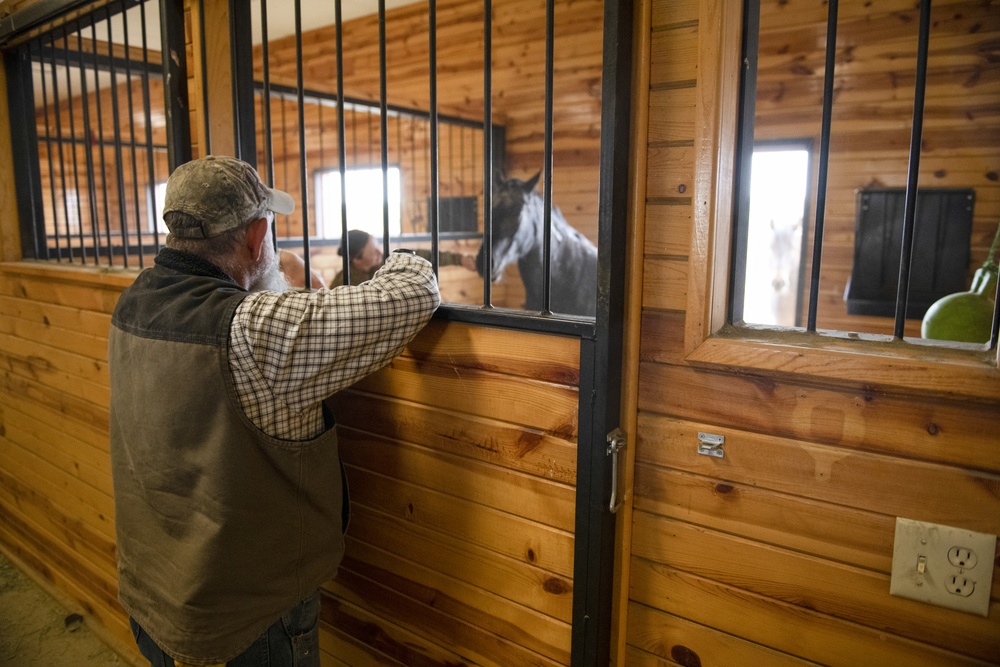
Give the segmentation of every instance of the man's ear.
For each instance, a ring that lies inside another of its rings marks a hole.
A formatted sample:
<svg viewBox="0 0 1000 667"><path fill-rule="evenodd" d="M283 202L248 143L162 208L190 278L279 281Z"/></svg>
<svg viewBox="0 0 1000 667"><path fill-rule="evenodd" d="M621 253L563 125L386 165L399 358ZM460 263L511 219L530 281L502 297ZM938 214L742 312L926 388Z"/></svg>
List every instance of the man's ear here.
<svg viewBox="0 0 1000 667"><path fill-rule="evenodd" d="M246 238L246 243L251 259L256 262L259 259L262 252L263 244L266 240L269 227L267 218L265 217L254 221L249 225Z"/></svg>

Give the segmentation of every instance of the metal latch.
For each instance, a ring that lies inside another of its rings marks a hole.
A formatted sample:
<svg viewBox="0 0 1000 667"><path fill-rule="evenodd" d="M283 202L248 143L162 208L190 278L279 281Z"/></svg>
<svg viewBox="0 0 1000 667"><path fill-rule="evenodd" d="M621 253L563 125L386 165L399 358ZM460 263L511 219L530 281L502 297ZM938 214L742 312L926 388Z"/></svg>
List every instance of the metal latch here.
<svg viewBox="0 0 1000 667"><path fill-rule="evenodd" d="M719 458L723 458L725 453L722 447L725 441L725 436L699 432L698 437L699 443L697 452L701 455L711 456Z"/></svg>
<svg viewBox="0 0 1000 667"><path fill-rule="evenodd" d="M625 448L627 441L625 435L620 428L616 428L607 435L608 448L606 453L612 457L612 475L609 509L611 513L616 513L623 503L623 500L619 501L617 497L618 473L618 463L619 453Z"/></svg>

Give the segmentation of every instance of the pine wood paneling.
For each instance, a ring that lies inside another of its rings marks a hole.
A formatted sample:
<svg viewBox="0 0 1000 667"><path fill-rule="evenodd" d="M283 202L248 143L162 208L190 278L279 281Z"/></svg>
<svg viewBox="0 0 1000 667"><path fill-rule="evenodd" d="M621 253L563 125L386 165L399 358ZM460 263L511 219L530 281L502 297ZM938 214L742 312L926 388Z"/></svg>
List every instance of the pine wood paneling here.
<svg viewBox="0 0 1000 667"><path fill-rule="evenodd" d="M889 352L893 358L839 360L855 341L813 341L789 350L777 334L750 348L736 331L702 342L721 323L713 311L725 307L725 266L730 212L726 205L730 138L712 115L728 116L727 109L691 107L686 91L717 106L732 99L726 56L713 56L721 35L731 33L728 4L703 0L686 15L676 3L654 2L653 11L643 295L638 378L638 402L626 664L997 665L999 589L996 562L989 618L976 617L889 595L895 516L1000 533L1000 390L985 358L943 349ZM904 184L908 130L913 73L880 74L875 63L906 51L916 30L914 3L849 3L840 9L845 42L838 65L819 325L855 331L885 331L881 318L846 317L842 296L853 258L854 189L870 184ZM995 127L995 87L997 68L974 56L999 28L990 9L977 3L935 4L935 31L949 36L932 39L932 56L921 185L975 186L977 199L972 255L980 263L992 236L989 220L996 202ZM825 5L764 1L761 22L777 28L762 44L757 131L765 138L815 136L819 126ZM724 459L697 455L699 431L725 436ZM702 173L719 180L701 184Z"/></svg>

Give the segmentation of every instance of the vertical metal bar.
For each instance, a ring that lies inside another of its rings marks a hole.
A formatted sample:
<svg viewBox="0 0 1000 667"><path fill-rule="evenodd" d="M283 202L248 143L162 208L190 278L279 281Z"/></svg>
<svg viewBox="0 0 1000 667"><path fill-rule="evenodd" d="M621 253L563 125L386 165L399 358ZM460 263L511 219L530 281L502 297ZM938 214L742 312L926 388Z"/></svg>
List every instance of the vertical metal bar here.
<svg viewBox="0 0 1000 667"><path fill-rule="evenodd" d="M816 332L816 324L822 255L827 189L827 178L831 127L836 49L838 5L838 0L829 0L823 106L821 126L821 137L817 189L817 195L809 301L807 324L807 331Z"/></svg>
<svg viewBox="0 0 1000 667"><path fill-rule="evenodd" d="M631 113L632 1L605 2L604 21L599 208L599 240L597 308L593 341L581 340L581 362L577 480L571 663L576 667L596 667L610 664L613 571L616 515L609 511L611 463L607 454L607 435L619 426L621 415L623 320L625 309L625 262L628 248L625 219L629 200L628 182L629 122Z"/></svg>
<svg viewBox="0 0 1000 667"><path fill-rule="evenodd" d="M115 64L113 40L113 26L110 5L106 5L105 10L107 25L109 52L113 55L110 59L110 64L115 160L115 166L117 177L117 188L119 211L119 223L123 257L123 264L124 268L129 268L129 243L126 216L127 204L125 198L124 168L122 158L120 113L117 86L117 74Z"/></svg>
<svg viewBox="0 0 1000 667"><path fill-rule="evenodd" d="M147 159L147 176L146 191L152 205L147 207L152 216L152 227L151 231L154 242L154 253L158 254L160 249L157 214L155 166L153 152L153 145L151 111L148 48L145 5L145 0L139 3L140 12L142 51L142 58L143 64L141 77L142 81L143 111L145 127L145 139Z"/></svg>
<svg viewBox="0 0 1000 667"><path fill-rule="evenodd" d="M437 77L437 23L436 0L429 0L429 38L430 120L430 177L429 181L430 193L429 222L431 233L431 258L435 273L437 274L439 265L439 222L440 218L439 179L439 131Z"/></svg>
<svg viewBox="0 0 1000 667"><path fill-rule="evenodd" d="M140 210L136 147L137 143L134 118L133 87L131 69L131 54L129 40L127 18L127 0L121 0L121 11L123 31L123 41L125 57L126 95L128 110L130 145L130 158L132 177L133 209L135 217L135 232L137 241L139 264L140 268L144 267L145 248L143 241L143 231L140 222L141 215ZM123 225L128 217L123 215Z"/></svg>
<svg viewBox="0 0 1000 667"><path fill-rule="evenodd" d="M305 137L306 133L304 106L304 93L302 47L302 29L301 0L294 0L295 22L298 118L299 136L300 183L301 191L301 210L303 237L303 250L304 272L306 287L311 287L310 247L309 218L308 175L307 149Z"/></svg>
<svg viewBox="0 0 1000 667"><path fill-rule="evenodd" d="M262 65L263 83L263 89L262 110L264 122L264 166L266 174L267 183L269 187L274 187L274 163L271 121L271 94L269 66L268 22L267 15L267 0L261 0ZM277 235L276 218L272 222L272 238L274 249L277 250ZM311 287L311 281L307 287Z"/></svg>
<svg viewBox="0 0 1000 667"><path fill-rule="evenodd" d="M60 99L56 58L54 36L51 45L53 50L52 61L53 100L56 124L56 143L58 151L60 179L62 191L63 209L63 217L66 227L66 238L68 259L72 264L73 258L72 246L70 241L69 212L65 173L66 169L66 164L64 155L61 119ZM62 256L58 230L58 219L56 216L56 228L57 258L61 261Z"/></svg>
<svg viewBox="0 0 1000 667"><path fill-rule="evenodd" d="M47 242L44 215L44 197L41 186L41 165L37 127L37 112L35 95L34 60L31 49L37 45L33 39L20 48L10 50L2 55L8 86L7 92L10 100L11 148L15 161L23 163L26 168L14 170L15 188L20 222L31 225L31 234L23 234L21 238L22 258L47 259ZM41 77L44 84L44 70Z"/></svg>
<svg viewBox="0 0 1000 667"><path fill-rule="evenodd" d="M337 90L339 167L341 218L341 238L344 284L351 285L350 270L350 254L351 250L349 242L346 195L346 125L344 100L342 7L341 0L335 0L336 68Z"/></svg>
<svg viewBox="0 0 1000 667"><path fill-rule="evenodd" d="M387 105L387 73L385 0L378 0L379 63L380 89L380 146L382 189L383 256L388 257L390 233L389 222L388 184Z"/></svg>
<svg viewBox="0 0 1000 667"><path fill-rule="evenodd" d="M484 149L483 160L483 217L484 225L482 246L486 251L482 253L484 282L483 291L483 308L492 308L491 297L492 258L492 123L492 0L484 0L484 92L483 145Z"/></svg>
<svg viewBox="0 0 1000 667"><path fill-rule="evenodd" d="M80 83L83 112L83 137L87 178L87 183L91 237L94 248L94 263L98 266L100 258L100 237L98 231L97 195L96 191L94 162L92 148L92 133L90 125L89 92L87 84L87 72L83 62L82 39L82 28L78 26L77 36L78 40L77 49L77 65L80 76ZM95 58L94 65L95 73L97 69Z"/></svg>
<svg viewBox="0 0 1000 667"><path fill-rule="evenodd" d="M100 163L102 182L103 215L105 228L105 238L107 250L107 258L109 267L113 265L113 246L110 227L110 220L104 138L103 128L102 99L99 76L99 70L95 67L94 75L95 79L95 102L97 115L98 135L98 145L100 156ZM95 20L91 25L91 35L94 59L96 63L98 56L96 28L96 15ZM110 36L108 43L110 53Z"/></svg>
<svg viewBox="0 0 1000 667"><path fill-rule="evenodd" d="M543 282L542 301L542 313L551 313L551 256L552 212L553 150L552 144L553 124L553 90L554 68L554 0L547 0L546 5L545 117L544 134L544 158L543 217L543 261L542 278Z"/></svg>
<svg viewBox="0 0 1000 667"><path fill-rule="evenodd" d="M56 243L56 260L61 262L61 245L59 240L58 219L56 196L53 152L49 119L50 112L49 108L45 67L45 59L41 52L41 45L39 42L39 60L42 96L43 100L43 110L45 121L45 136L49 177L49 185L54 235ZM46 234L44 246L44 258L47 260L51 258ZM44 214L42 224L44 230Z"/></svg>
<svg viewBox="0 0 1000 667"><path fill-rule="evenodd" d="M190 119L188 97L186 57L185 28L183 0L159 0L160 9L162 65L164 78L164 108L166 119L168 154L168 173L180 164L190 161L191 157Z"/></svg>
<svg viewBox="0 0 1000 667"><path fill-rule="evenodd" d="M915 228L915 224L924 105L930 24L931 0L922 0L920 4L920 16L912 126L901 245L900 264L897 292L894 331L895 338L903 339L909 292L909 282L911 270L911 257Z"/></svg>
<svg viewBox="0 0 1000 667"><path fill-rule="evenodd" d="M256 135L254 125L254 102L255 88L253 68L253 36L251 12L251 3L241 0L229 0L228 4L230 37L230 70L232 74L231 86L233 118L233 135L236 157L257 167Z"/></svg>
<svg viewBox="0 0 1000 667"><path fill-rule="evenodd" d="M993 321L991 329L991 333L988 346L990 350L996 350L998 346L998 336L1000 336L1000 289L998 289L995 297Z"/></svg>
<svg viewBox="0 0 1000 667"><path fill-rule="evenodd" d="M201 153L203 157L211 154L211 140L210 121L208 97L209 93L205 33L206 33L204 0L199 0L199 39L201 55L200 69L201 73L201 97L204 132L202 149Z"/></svg>
<svg viewBox="0 0 1000 667"><path fill-rule="evenodd" d="M82 213L80 201L79 170L77 160L77 145L75 131L75 116L73 98L72 78L70 70L70 53L68 23L63 28L63 41L65 57L66 90L70 128L70 137L69 144L72 151L72 163L75 206L77 222L77 234L82 265L86 263L86 251L84 239ZM79 50L79 40L77 40L77 47ZM69 235L69 227L66 234ZM71 243L68 237L67 242ZM69 221L67 216L67 226Z"/></svg>

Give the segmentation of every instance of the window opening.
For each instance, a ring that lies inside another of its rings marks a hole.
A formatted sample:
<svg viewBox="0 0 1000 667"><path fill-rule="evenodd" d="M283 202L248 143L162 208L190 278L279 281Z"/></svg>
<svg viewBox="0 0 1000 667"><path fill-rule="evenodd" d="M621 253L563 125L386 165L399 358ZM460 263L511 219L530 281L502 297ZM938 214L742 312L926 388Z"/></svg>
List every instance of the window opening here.
<svg viewBox="0 0 1000 667"><path fill-rule="evenodd" d="M162 58L160 54L159 1L119 0L78 17L9 49L7 57L17 62L21 73L12 77L9 89L13 107L31 110L14 118L14 132L25 136L14 159L25 168L17 169L25 257L110 266L147 265L163 241L156 217L162 209L162 191L155 186L168 175L167 97L163 91ZM155 11L146 12L148 2Z"/></svg>
<svg viewBox="0 0 1000 667"><path fill-rule="evenodd" d="M401 177L399 167L374 168L351 168L346 171L346 210L353 229L360 229L377 238L382 238L384 232L383 211L388 217L388 228L391 239L401 236ZM332 168L316 172L316 199L317 235L324 239L340 239L342 234L340 172ZM383 185L388 182L388 197L383 197Z"/></svg>
<svg viewBox="0 0 1000 667"><path fill-rule="evenodd" d="M963 283L956 293L969 288L977 268L987 256L1000 214L1000 187L995 179L979 179L976 165L1000 156L1000 147L981 140L995 130L995 123L974 109L995 108L1000 102L997 90L979 82L982 67L997 67L982 60L983 46L999 37L997 30L979 30L990 10L970 0L933 8L926 0L907 10L891 11L872 4L840 6L836 0L805 10L792 10L781 0L755 0L745 4L744 49L729 316L733 324L785 328L802 325L807 333L869 334L899 341L918 342L921 334L920 312L926 308L924 284L937 284L938 276L959 273ZM801 232L806 251L798 263L802 287L791 316L775 317L760 310L771 293L759 267L781 263L781 256L766 252L758 228L771 222L755 218L764 204L804 211ZM893 241L892 256L878 260L879 267L856 267L856 257L868 257L865 238L856 229L855 202L884 189L903 192L901 213L886 233ZM758 162L765 147L803 139L818 148L809 158L816 168L804 171L806 208L801 209L802 192L791 187L758 194ZM859 271L896 272L888 312L860 309L849 303L851 275ZM976 209L941 215L940 222L926 223L932 192L947 190L968 193L965 202L976 201ZM979 341L991 350L997 345L997 296L990 289L995 321ZM966 214L971 220L971 237L956 242L953 232L963 227ZM952 84L958 76L966 83L958 93ZM934 250L947 239L958 247ZM963 53L967 64L955 65L958 52Z"/></svg>
<svg viewBox="0 0 1000 667"><path fill-rule="evenodd" d="M804 285L804 274L800 271L804 251L803 232L808 196L807 188L810 154L807 148L782 145L754 149L751 173L745 284L741 318L747 323L792 327L801 326L800 306Z"/></svg>

